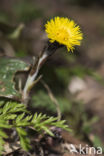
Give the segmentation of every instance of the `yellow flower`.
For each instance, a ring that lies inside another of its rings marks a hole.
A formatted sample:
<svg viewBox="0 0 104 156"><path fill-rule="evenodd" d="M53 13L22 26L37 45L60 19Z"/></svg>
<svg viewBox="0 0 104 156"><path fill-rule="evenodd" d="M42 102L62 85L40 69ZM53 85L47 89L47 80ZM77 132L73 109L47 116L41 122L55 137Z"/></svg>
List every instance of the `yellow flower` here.
<svg viewBox="0 0 104 156"><path fill-rule="evenodd" d="M55 42L55 41L66 46L68 50L69 52L69 50L73 51L75 45L80 45L80 43L83 38L83 36L80 30L80 27L76 25L74 21L67 18L61 17L54 17L56 18L52 19L45 24L45 30L51 43Z"/></svg>

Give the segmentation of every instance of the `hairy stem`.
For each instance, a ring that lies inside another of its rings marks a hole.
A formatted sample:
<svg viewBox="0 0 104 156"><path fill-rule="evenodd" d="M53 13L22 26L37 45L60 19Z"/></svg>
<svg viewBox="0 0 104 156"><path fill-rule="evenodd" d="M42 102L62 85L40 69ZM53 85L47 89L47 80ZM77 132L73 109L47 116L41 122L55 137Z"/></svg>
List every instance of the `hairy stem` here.
<svg viewBox="0 0 104 156"><path fill-rule="evenodd" d="M36 63L32 68L29 74L24 88L23 93L23 102L24 100L28 100L28 98L30 89L30 87L31 89L34 84L36 79L39 72L39 70L43 61L47 58L47 55L45 54L39 58L38 59Z"/></svg>
<svg viewBox="0 0 104 156"><path fill-rule="evenodd" d="M41 67L47 59L47 58L53 54L59 47L61 47L61 45L60 45L56 42L52 43L48 42L46 46L44 48L41 54L38 58L36 62L32 67L28 76L25 86L23 90L22 99L24 103L27 103L28 102L30 89L34 86L35 82L36 79L38 74Z"/></svg>

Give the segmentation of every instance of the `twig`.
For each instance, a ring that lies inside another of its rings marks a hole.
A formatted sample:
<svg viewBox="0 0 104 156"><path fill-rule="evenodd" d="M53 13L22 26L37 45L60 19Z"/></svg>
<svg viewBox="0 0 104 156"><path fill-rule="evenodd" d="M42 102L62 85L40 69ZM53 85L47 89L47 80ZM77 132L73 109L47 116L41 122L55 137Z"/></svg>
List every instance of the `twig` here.
<svg viewBox="0 0 104 156"><path fill-rule="evenodd" d="M49 86L42 80L40 81L46 89L51 100L52 100L56 107L58 119L59 122L61 118L61 113L58 101L57 100L53 94Z"/></svg>

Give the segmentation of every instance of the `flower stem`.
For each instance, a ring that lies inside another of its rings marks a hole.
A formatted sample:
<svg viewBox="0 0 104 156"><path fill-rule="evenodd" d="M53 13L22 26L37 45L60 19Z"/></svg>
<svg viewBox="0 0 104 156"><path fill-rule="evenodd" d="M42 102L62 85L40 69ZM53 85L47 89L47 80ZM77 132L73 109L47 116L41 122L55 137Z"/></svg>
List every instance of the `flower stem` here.
<svg viewBox="0 0 104 156"><path fill-rule="evenodd" d="M27 103L29 98L29 93L31 89L34 85L38 74L41 67L45 62L48 58L48 57L52 55L56 50L57 49L60 47L62 47L56 42L52 43L48 42L48 43L44 48L41 54L38 58L36 62L32 67L28 76L24 89L23 88L22 101L25 103Z"/></svg>

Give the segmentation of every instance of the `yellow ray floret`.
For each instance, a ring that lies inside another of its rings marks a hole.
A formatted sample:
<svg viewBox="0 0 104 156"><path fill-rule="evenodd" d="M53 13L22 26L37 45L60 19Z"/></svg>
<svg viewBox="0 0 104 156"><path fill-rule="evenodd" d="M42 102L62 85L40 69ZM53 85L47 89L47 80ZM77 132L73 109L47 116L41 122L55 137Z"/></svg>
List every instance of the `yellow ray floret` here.
<svg viewBox="0 0 104 156"><path fill-rule="evenodd" d="M83 36L80 30L80 27L76 25L74 21L67 18L61 17L54 17L56 18L52 19L45 24L45 30L51 43L55 42L56 41L60 44L62 44L66 46L68 50L69 52L69 50L73 51L75 45L80 45L81 41L83 38Z"/></svg>

